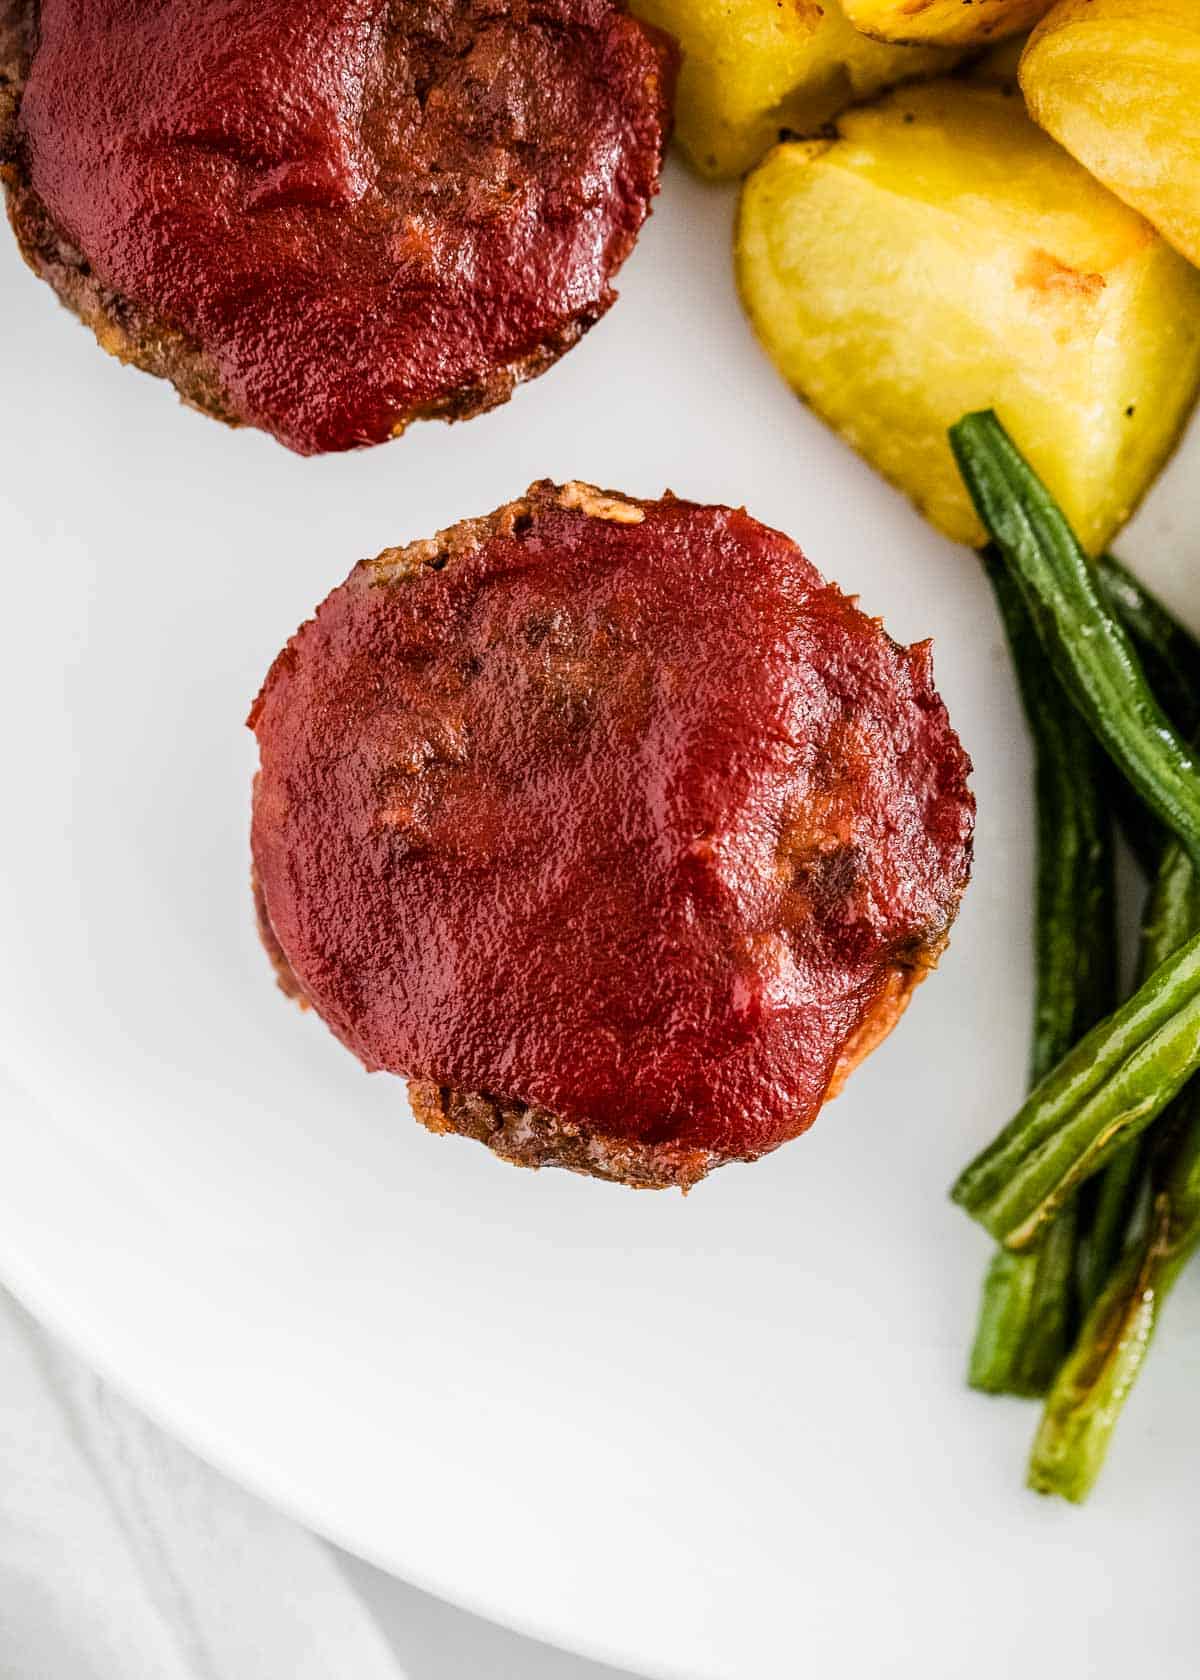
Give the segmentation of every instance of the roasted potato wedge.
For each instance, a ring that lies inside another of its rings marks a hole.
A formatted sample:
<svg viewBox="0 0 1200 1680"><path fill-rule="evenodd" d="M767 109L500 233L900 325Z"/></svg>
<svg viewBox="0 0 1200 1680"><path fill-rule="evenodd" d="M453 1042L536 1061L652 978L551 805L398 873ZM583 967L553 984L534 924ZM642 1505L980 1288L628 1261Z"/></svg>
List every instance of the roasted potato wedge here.
<svg viewBox="0 0 1200 1680"><path fill-rule="evenodd" d="M881 40L898 43L967 46L986 44L1028 29L1047 12L1054 0L934 0L841 0L849 21L858 29Z"/></svg>
<svg viewBox="0 0 1200 1680"><path fill-rule="evenodd" d="M677 100L676 135L687 158L702 174L715 178L739 177L787 132L812 133L853 100L868 98L896 82L946 69L954 60L947 52L881 44L864 36L848 22L837 0L631 0L631 11L678 38L684 55Z"/></svg>
<svg viewBox="0 0 1200 1680"><path fill-rule="evenodd" d="M1192 262L1200 265L1200 0L1060 0L1031 38L1021 64L1020 80L1031 115L1118 196L1143 213Z"/></svg>
<svg viewBox="0 0 1200 1680"><path fill-rule="evenodd" d="M796 391L950 536L977 545L984 536L954 467L945 432L965 412L993 405L1092 551L1099 551L1130 514L1176 442L1200 384L1200 278L1143 219L1122 204L1024 116L1018 99L995 88L949 78L900 91L840 118L837 137L780 145L743 186L735 258L744 305L763 344Z"/></svg>

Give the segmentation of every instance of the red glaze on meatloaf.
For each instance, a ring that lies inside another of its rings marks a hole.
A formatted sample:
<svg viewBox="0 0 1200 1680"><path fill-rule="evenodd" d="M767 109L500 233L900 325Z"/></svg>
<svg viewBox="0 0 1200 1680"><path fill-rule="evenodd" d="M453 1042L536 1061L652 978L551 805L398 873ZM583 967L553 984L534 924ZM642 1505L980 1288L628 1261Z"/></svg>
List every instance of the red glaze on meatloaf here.
<svg viewBox="0 0 1200 1680"><path fill-rule="evenodd" d="M885 1033L943 946L969 872L973 811L968 762L932 684L929 645L902 648L811 566L794 543L737 510L540 484L498 514L360 564L278 656L249 718L262 750L253 814L253 853L265 926L281 974L367 1066L411 1077L419 1114L437 1129L467 1131L527 1165L550 1160L636 1183L690 1183L715 1163L756 1157L806 1130L845 1069Z"/></svg>
<svg viewBox="0 0 1200 1680"><path fill-rule="evenodd" d="M675 58L666 38L629 17L618 0L0 0L30 13L30 52L5 153L14 222L29 260L119 355L174 378L189 399L224 418L260 426L303 454L380 442L419 416L461 417L505 400L516 381L546 368L610 307L612 277L632 247L656 189L668 124Z"/></svg>

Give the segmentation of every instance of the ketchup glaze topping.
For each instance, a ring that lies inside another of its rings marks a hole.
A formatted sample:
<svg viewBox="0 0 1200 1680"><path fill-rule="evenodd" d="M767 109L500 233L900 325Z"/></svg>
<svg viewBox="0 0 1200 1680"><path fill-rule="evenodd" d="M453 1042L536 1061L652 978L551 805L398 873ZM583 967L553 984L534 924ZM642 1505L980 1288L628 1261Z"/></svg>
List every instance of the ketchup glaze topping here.
<svg viewBox="0 0 1200 1680"><path fill-rule="evenodd" d="M541 370L611 305L610 279L632 246L656 188L668 123L675 60L665 38L629 17L615 0L41 0L33 55L18 117L29 183L64 234L149 333L168 329L210 358L232 413L305 454L383 441L414 416L467 414L505 399L515 378Z"/></svg>
<svg viewBox="0 0 1200 1680"><path fill-rule="evenodd" d="M359 565L276 659L250 717L261 748L251 843L271 928L303 994L367 1066L539 1106L609 1137L699 1147L748 1159L803 1131L819 1111L840 1053L900 969L937 954L968 876L974 808L966 759L932 684L928 644L904 649L815 571L792 541L730 508L603 497L583 487L539 485L495 517Z"/></svg>

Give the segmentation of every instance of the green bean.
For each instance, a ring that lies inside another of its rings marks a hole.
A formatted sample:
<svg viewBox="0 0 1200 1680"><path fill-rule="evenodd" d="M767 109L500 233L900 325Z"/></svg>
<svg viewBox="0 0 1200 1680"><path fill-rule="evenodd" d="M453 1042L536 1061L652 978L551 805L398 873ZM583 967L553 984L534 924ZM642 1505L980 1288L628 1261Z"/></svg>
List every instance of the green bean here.
<svg viewBox="0 0 1200 1680"><path fill-rule="evenodd" d="M1005 1131L962 1173L952 1196L1006 1246L1020 1250L1033 1242L1078 1186L1154 1120L1200 1064L1200 934L1196 934L1156 970L1129 1000L1090 1032L1035 1089Z"/></svg>
<svg viewBox="0 0 1200 1680"><path fill-rule="evenodd" d="M1151 1212L1143 1235L1128 1246L1120 1265L1088 1315L1077 1342L1052 1388L1034 1444L1029 1467L1029 1486L1079 1502L1089 1493L1103 1464L1117 1420L1146 1359L1166 1296L1200 1243L1200 1087L1194 1082L1178 1101L1172 1137L1162 1150Z"/></svg>
<svg viewBox="0 0 1200 1680"><path fill-rule="evenodd" d="M1150 1132L1116 1157L1106 1170L1090 1235L1083 1285L1087 1315L1076 1344L1052 1388L1032 1451L1028 1480L1034 1489L1079 1501L1087 1495L1102 1465L1118 1418L1145 1359L1163 1300L1200 1241L1200 1081L1192 1080ZM1189 932L1200 929L1200 883L1181 847L1172 846L1163 861L1143 925L1141 968L1152 971ZM1145 1175L1151 1180L1150 1207L1141 1232L1122 1247L1138 1185Z"/></svg>
<svg viewBox="0 0 1200 1680"><path fill-rule="evenodd" d="M1175 953L1190 935L1200 930L1200 881L1186 854L1178 845L1172 845L1163 858L1155 884L1148 898L1142 922L1139 964L1141 978L1146 979Z"/></svg>
<svg viewBox="0 0 1200 1680"><path fill-rule="evenodd" d="M962 475L984 524L1018 579L1041 641L1063 686L1103 746L1145 802L1180 841L1200 868L1200 773L1192 753L1154 697L1128 634L1102 603L1089 560L1064 517L991 411L967 416L950 430L950 440Z"/></svg>
<svg viewBox="0 0 1200 1680"><path fill-rule="evenodd" d="M1051 1223L1037 1247L1021 1254L999 1247L993 1256L984 1279L975 1336L968 1368L969 1385L983 1392L1039 1398L1047 1393L1067 1351L1077 1307L1077 1250L1078 1218L1076 1204L1071 1201Z"/></svg>
<svg viewBox="0 0 1200 1680"><path fill-rule="evenodd" d="M1119 1150L1099 1175L1085 1188L1094 1192L1084 1216L1085 1235L1080 1263L1079 1294L1083 1309L1088 1310L1103 1291L1123 1248L1128 1231L1141 1203L1146 1175L1149 1134L1145 1133Z"/></svg>
<svg viewBox="0 0 1200 1680"><path fill-rule="evenodd" d="M1019 1254L999 1249L987 1272L969 1371L971 1385L989 1392L1044 1393L1061 1359L1073 1304L1072 1262L1079 1246L1079 1291L1084 1307L1091 1305L1108 1282L1145 1180L1145 1136L1119 1151L1100 1175L1096 1195L1084 1211L1067 1205L1034 1249ZM1101 781L1111 804L1115 793L1129 805L1125 826L1151 874L1163 860L1164 835L1121 776L1099 754L1090 735L1062 705L1062 692L1042 656L1015 582L993 547L982 558L1003 616L1030 728L1039 751L1038 813L1039 886L1058 860L1062 868L1060 899L1040 891L1037 918L1037 1021L1054 1022L1053 1001L1070 997L1071 957L1060 967L1060 981L1042 986L1043 963L1054 958L1053 936L1047 949L1047 931L1059 923L1071 935L1070 813L1058 789L1072 790L1072 767L1079 768L1078 793L1099 815ZM1190 736L1200 720L1200 645L1118 560L1105 555L1096 567L1107 602L1120 614L1174 723ZM1189 861L1176 847L1164 880L1152 888L1138 969L1143 980L1200 925L1200 897ZM1078 939L1085 977L1095 948L1088 935L1094 931L1111 953L1114 943L1111 904L1106 914L1097 902L1095 873L1088 871L1084 854L1078 880L1080 907ZM1053 1032L1035 1043L1031 1080L1035 1083L1111 1003L1112 957L1095 1009L1081 1008L1072 1029L1065 1026L1056 1044Z"/></svg>
<svg viewBox="0 0 1200 1680"><path fill-rule="evenodd" d="M1105 762L1084 722L1068 703L1045 659L1017 585L996 550L981 555L1002 618L1035 755L1038 860L1035 929L1035 998L1030 1080L1035 1085L1115 1000L1115 907L1110 824L1100 794L1100 768ZM1076 1309L1076 1212L1068 1205L1033 1252L1017 1255L1001 1248L993 1258L985 1278L968 1376L971 1386L987 1391L1039 1395L1045 1393L1063 1358Z"/></svg>
<svg viewBox="0 0 1200 1680"><path fill-rule="evenodd" d="M1175 727L1187 739L1194 742L1200 727L1200 644L1118 559L1108 554L1095 561L1095 576L1103 599L1120 620L1134 644L1151 687ZM1110 763L1105 766L1105 797L1144 874L1153 880L1169 837L1159 822L1145 808L1123 776Z"/></svg>
<svg viewBox="0 0 1200 1680"><path fill-rule="evenodd" d="M1138 1204L1148 1165L1147 1135L1118 1153L1103 1172L1088 1223L1088 1235L1081 1281L1083 1303L1089 1307L1103 1290L1120 1253L1133 1212ZM1138 968L1139 984L1200 928L1200 883L1185 852L1173 842L1160 862L1159 872L1148 896L1142 924Z"/></svg>
<svg viewBox="0 0 1200 1680"><path fill-rule="evenodd" d="M1152 813L1148 812L1125 778L1110 761L1106 760L1103 777L1104 798L1118 829L1132 852L1144 881L1152 882L1165 847L1172 837Z"/></svg>
<svg viewBox="0 0 1200 1680"><path fill-rule="evenodd" d="M1015 580L994 549L981 556L1003 619L1022 703L1035 751L1035 800L1037 817L1036 936L1036 986L1029 1077L1031 1085L1043 1078L1079 1037L1114 1005L1117 990L1114 885L1111 829L1095 783L1102 756L1087 725L1064 701L1062 690L1047 664Z"/></svg>
<svg viewBox="0 0 1200 1680"><path fill-rule="evenodd" d="M1133 998L1090 1031L1036 1086L1012 1123L962 1174L953 1195L1007 1247L990 1274L983 1321L994 1339L983 1351L998 1359L1033 1313L1039 1265L1062 1265L1064 1215L1078 1226L1089 1218L1080 1283L1090 1307L1075 1346L1053 1383L1030 1463L1030 1486L1076 1499L1084 1497L1100 1469L1119 1413L1144 1361L1165 1297L1200 1241L1200 1078L1200 945L1200 769L1167 713L1190 735L1200 720L1200 648L1122 566L1106 557L1093 569L1060 512L991 413L968 416L950 435L956 458L980 514L1016 578L1053 670L1071 701L1149 811L1140 813L1122 798L1118 809L1145 864L1163 858L1144 928L1142 981ZM1078 1189L1104 1167L1098 1195L1086 1208ZM1129 1215L1149 1181L1149 1205L1144 1219ZM1165 852L1155 816L1180 843Z"/></svg>
<svg viewBox="0 0 1200 1680"><path fill-rule="evenodd" d="M1125 627L1138 652L1147 679L1171 721L1183 736L1192 740L1200 728L1200 643L1115 555L1104 554L1094 563L1095 577L1103 598Z"/></svg>

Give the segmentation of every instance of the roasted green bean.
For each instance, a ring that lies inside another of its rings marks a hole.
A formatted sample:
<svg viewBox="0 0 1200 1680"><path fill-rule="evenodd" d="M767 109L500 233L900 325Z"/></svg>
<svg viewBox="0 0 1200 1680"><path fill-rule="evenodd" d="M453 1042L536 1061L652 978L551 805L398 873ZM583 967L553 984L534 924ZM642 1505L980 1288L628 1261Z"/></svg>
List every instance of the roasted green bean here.
<svg viewBox="0 0 1200 1680"><path fill-rule="evenodd" d="M1144 1136L1114 1157L1102 1174L1090 1219L1082 1279L1083 1304L1090 1306L1103 1291L1123 1246L1131 1215L1137 1203L1145 1176L1148 1138ZM1162 861L1144 913L1139 958L1139 983L1144 980L1194 933L1200 931L1200 881L1179 844L1170 844Z"/></svg>
<svg viewBox="0 0 1200 1680"><path fill-rule="evenodd" d="M1067 1291L1077 1284L1087 1313L1075 1344L1053 1381L1030 1462L1030 1486L1073 1499L1084 1498L1099 1471L1121 1408L1141 1369L1165 1297L1200 1241L1200 1079L1192 1077L1200 1066L1200 770L1185 740L1200 725L1200 646L1119 562L1105 556L1093 570L1058 509L991 413L968 416L950 435L964 480L1022 595L1054 676L1125 779L1124 789L1107 778L1106 792L1148 870L1158 866L1144 924L1138 990L1128 1002L1090 1030L1039 1082L1014 1120L961 1176L952 1194L1006 1246L990 1271L974 1361L1015 1389L1028 1375L1017 1359L1026 1337L1037 1334L1037 1284L1043 1266L1053 1290L1044 1347L1061 1336L1056 1316Z"/></svg>
<svg viewBox="0 0 1200 1680"><path fill-rule="evenodd" d="M1153 694L1129 636L1103 603L1088 559L1064 517L992 412L968 415L951 430L950 438L960 470L981 518L1015 574L1041 640L1061 682L1103 746L1146 803L1181 842L1200 868L1200 773L1194 755Z"/></svg>
<svg viewBox="0 0 1200 1680"><path fill-rule="evenodd" d="M1093 1029L1034 1090L1023 1107L995 1141L961 1174L952 1196L1005 1245L1018 1250L1032 1244L1077 1187L1158 1116L1200 1064L1200 935L1196 935L1154 972L1129 1001Z"/></svg>
<svg viewBox="0 0 1200 1680"><path fill-rule="evenodd" d="M1069 704L1046 661L1018 587L998 553L990 549L982 557L1003 622L1034 751L1037 828L1034 1031L1032 1036L1030 1082L1035 1085L1116 1000L1116 936L1111 828L1101 794L1104 758L1085 724ZM985 1391L1038 1395L1046 1392L1063 1358L1076 1312L1076 1209L1066 1206L1033 1252L1015 1254L1001 1248L993 1258L985 1278L969 1370L970 1384Z"/></svg>
<svg viewBox="0 0 1200 1680"><path fill-rule="evenodd" d="M1028 1483L1038 1491L1078 1501L1087 1496L1102 1466L1117 1420L1147 1356L1165 1298L1200 1243L1200 1089L1194 1081L1180 1099L1154 1174L1155 1193L1144 1233L1128 1246L1118 1268L1088 1315L1075 1346L1057 1378L1046 1405L1031 1456Z"/></svg>
<svg viewBox="0 0 1200 1680"><path fill-rule="evenodd" d="M1096 579L1105 602L1120 620L1134 644L1151 687L1176 729L1188 740L1195 742L1200 726L1200 643L1171 613L1115 556L1105 555L1095 562ZM1161 823L1147 810L1121 772L1111 762L1106 766L1105 795L1121 830L1147 877L1153 880L1169 838Z"/></svg>
<svg viewBox="0 0 1200 1680"><path fill-rule="evenodd" d="M1093 564L1101 595L1123 624L1137 650L1150 686L1177 730L1187 739L1194 739L1200 727L1200 643L1119 559L1106 553Z"/></svg>

